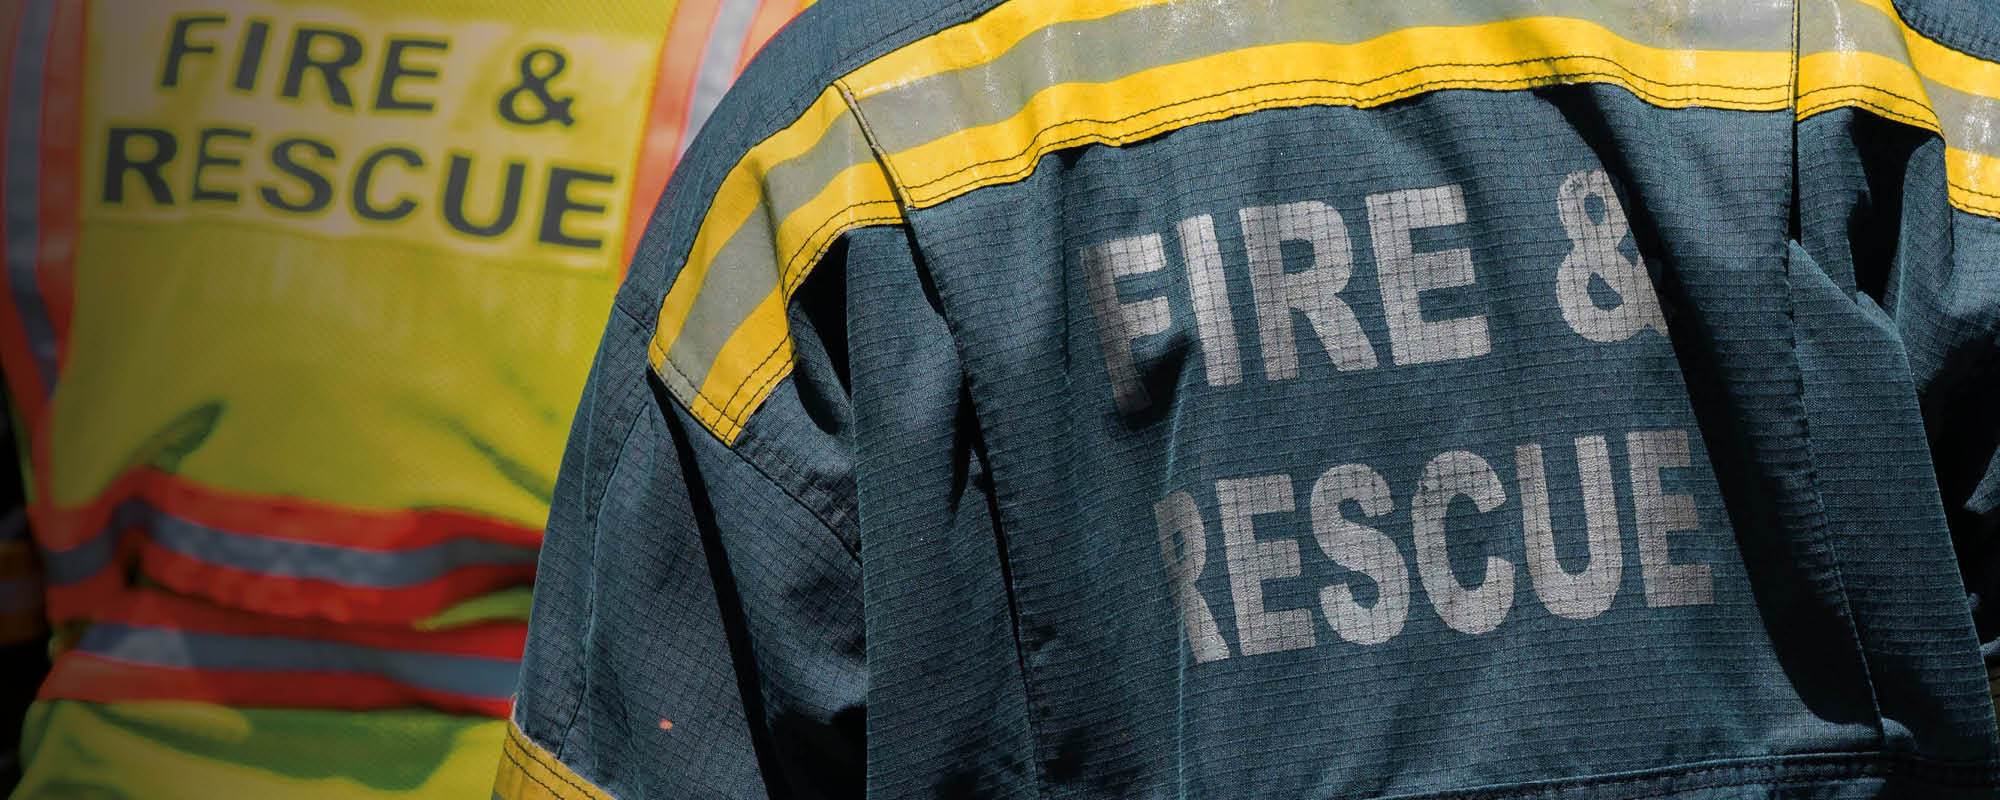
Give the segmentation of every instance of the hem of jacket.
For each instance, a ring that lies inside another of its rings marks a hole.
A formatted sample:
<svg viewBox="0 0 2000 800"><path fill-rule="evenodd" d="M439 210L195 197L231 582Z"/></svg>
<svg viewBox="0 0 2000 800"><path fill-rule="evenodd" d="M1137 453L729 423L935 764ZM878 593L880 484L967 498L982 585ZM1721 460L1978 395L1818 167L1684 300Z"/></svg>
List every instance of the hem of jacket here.
<svg viewBox="0 0 2000 800"><path fill-rule="evenodd" d="M1786 796L1817 797L1856 797L1991 798L2000 786L2000 762L1943 761L1914 755L1878 752L1825 753L1719 760L1684 764L1648 770L1461 789L1380 796L1380 800L1525 800L1529 798L1560 798L1564 800L1641 800L1649 798L1703 798L1720 791L1759 787L1787 790ZM1813 791L1868 786L1866 793L1818 792ZM1335 794L1324 800L1339 800L1348 796Z"/></svg>
<svg viewBox="0 0 2000 800"><path fill-rule="evenodd" d="M1955 762L1884 752L1811 754L1709 761L1648 770L1464 789L1384 796L1380 800L1522 800L1534 798L1642 800L1646 798L1699 798L1718 791L1758 787L1781 789L1807 796L1847 797L1842 788L1866 789L1866 796L1907 796L1931 798L1990 798L2000 786L2000 762ZM499 800L612 800L611 795L576 774L510 723L494 795ZM1822 794L1813 789L1836 790ZM1324 800L1348 797L1340 794Z"/></svg>
<svg viewBox="0 0 2000 800"><path fill-rule="evenodd" d="M492 796L495 800L612 800L611 795L579 776L552 753L530 739L511 719L508 725Z"/></svg>

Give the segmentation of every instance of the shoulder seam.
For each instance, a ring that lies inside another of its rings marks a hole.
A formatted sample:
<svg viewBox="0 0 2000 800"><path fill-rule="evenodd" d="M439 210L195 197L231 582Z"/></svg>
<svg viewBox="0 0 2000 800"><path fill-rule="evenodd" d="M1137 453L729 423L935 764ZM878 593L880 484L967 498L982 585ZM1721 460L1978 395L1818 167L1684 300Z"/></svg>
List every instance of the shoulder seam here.
<svg viewBox="0 0 2000 800"><path fill-rule="evenodd" d="M772 487L791 500L817 522L841 544L842 548L858 561L859 557L858 549L848 544L847 540L839 535L839 527L790 488L779 481L767 470L733 446L725 446L725 450L754 471ZM623 452L629 448L630 437L636 429L636 414L621 446L619 460L623 459ZM645 322L630 311L621 307L620 312L644 330ZM600 512L604 496L608 493L608 480L604 491L593 504ZM665 394L678 404L679 398L670 391ZM693 412L683 407L683 411L693 418ZM691 420L700 425L699 420Z"/></svg>

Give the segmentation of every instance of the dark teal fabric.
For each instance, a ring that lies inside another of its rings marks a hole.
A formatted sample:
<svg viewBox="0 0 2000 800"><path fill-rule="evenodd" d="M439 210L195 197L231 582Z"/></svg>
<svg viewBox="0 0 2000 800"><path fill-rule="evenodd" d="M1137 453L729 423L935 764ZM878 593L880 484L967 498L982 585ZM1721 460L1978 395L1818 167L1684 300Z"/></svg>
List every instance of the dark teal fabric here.
<svg viewBox="0 0 2000 800"><path fill-rule="evenodd" d="M1116 146L1080 146L1045 156L1031 176L907 213L907 224L852 231L816 268L789 310L799 360L730 448L696 424L646 370L652 321L721 176L741 153L798 114L831 78L990 6L824 1L772 41L696 143L642 243L580 408L550 521L515 719L528 736L613 797L1982 798L2000 794L2000 754L1980 648L1999 639L1995 382L2000 288L2000 222L1949 207L1937 137L1849 110L1813 116L1657 107L1610 86L1432 93L1377 108L1269 109Z"/></svg>

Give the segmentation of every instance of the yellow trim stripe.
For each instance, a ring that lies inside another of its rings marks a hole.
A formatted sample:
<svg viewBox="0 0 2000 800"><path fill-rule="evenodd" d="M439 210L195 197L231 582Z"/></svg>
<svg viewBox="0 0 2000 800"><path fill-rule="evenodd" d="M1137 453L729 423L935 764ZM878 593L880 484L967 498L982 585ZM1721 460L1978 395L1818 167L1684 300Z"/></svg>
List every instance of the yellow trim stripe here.
<svg viewBox="0 0 2000 800"><path fill-rule="evenodd" d="M686 263L663 300L657 329L649 347L649 362L656 373L696 419L726 444L733 444L751 410L757 408L790 366L792 351L783 310L797 287L839 235L858 226L901 222L900 209L872 153L864 148L817 154L814 149L840 125L858 126L838 88L828 87L797 120L749 150L725 177L700 225ZM744 319L734 321L719 352L688 354L679 345L699 303L726 303L733 290L760 285L773 287ZM793 210L780 208L775 196L813 188L772 186L768 179L774 172L814 158L837 158L848 165ZM751 223L757 214L765 215L769 233Z"/></svg>
<svg viewBox="0 0 2000 800"><path fill-rule="evenodd" d="M1797 116L1800 121L1835 108L1855 108L1940 134L1946 145L1947 194L1952 205L1970 213L2000 217L2000 156L1990 144L1973 140L2000 124L1991 104L2000 101L2000 65L1949 49L1910 29L1887 0L1816 0L1802 11ZM1875 27L1893 31L1888 40L1866 33Z"/></svg>
<svg viewBox="0 0 2000 800"><path fill-rule="evenodd" d="M1086 143L1124 144L1197 123L1269 108L1320 105L1369 107L1443 88L1516 89L1567 83L1606 83L1621 86L1655 105L1671 108L1694 106L1747 110L1781 110L1791 107L1791 55L1783 51L1668 50L1634 43L1593 22L1571 18L1539 17L1451 28L1408 28L1354 44L1292 42L1240 49L1146 70L1106 83L1061 83L1038 92L1018 113L1001 122L963 130L887 155L889 167L912 207L926 207L979 187L1022 179L1047 152ZM903 64L919 58L898 53L899 73L877 76L875 64L854 73L854 86L882 87L908 81L915 70ZM940 50L936 37L913 44L936 70L952 69L966 61L962 55ZM862 96L861 104L868 113L882 113Z"/></svg>
<svg viewBox="0 0 2000 800"><path fill-rule="evenodd" d="M901 223L902 214L879 167L872 162L848 169L781 225L777 235L779 251L793 254L779 270L780 283L733 332L709 368L690 412L726 443L732 443L752 410L757 409L794 362L785 310L793 294L839 235L858 227Z"/></svg>
<svg viewBox="0 0 2000 800"><path fill-rule="evenodd" d="M1886 0L1810 0L1799 21L1808 29L1846 15L1879 29L1902 32L1894 47L1849 44L1819 53L1807 35L1801 57L1785 49L1698 49L1726 38L1638 43L1598 21L1564 16L1540 16L1447 26L1407 27L1355 42L1287 41L1201 53L1106 80L1075 80L1027 90L1019 109L996 108L993 122L941 129L908 142L884 142L886 175L862 153L834 147L837 171L823 188L773 186L772 170L804 157L842 125L861 125L860 113L896 121L936 113L898 99L934 96L900 89L997 62L1054 26L1109 18L1128 11L1190 0L1013 0L975 19L894 50L836 82L793 124L753 148L728 175L699 231L687 265L667 295L649 359L697 419L728 444L791 366L793 353L784 314L792 292L838 235L859 226L901 222L898 197L911 208L929 207L981 187L1022 180L1048 152L1085 144L1125 145L1190 125L1271 108L1310 106L1370 107L1440 89L1514 90L1559 84L1596 83L1618 86L1655 106L1793 112L1800 119L1832 107L1862 107L1945 135L1954 206L2000 217L2000 163L1961 137L1965 101L2000 98L2000 67L1935 44L1904 27ZM769 243L753 263L719 263L730 241L767 228ZM736 325L703 333L705 345L676 347L698 304L713 304L708 324ZM792 209L773 208L773 196L811 197ZM729 277L746 269L768 269L760 283ZM1943 92L1959 97L1946 107L1931 101ZM1738 48L1763 41L1750 34L1736 38ZM773 219L749 226L760 211ZM986 85L971 79L965 92Z"/></svg>
<svg viewBox="0 0 2000 800"><path fill-rule="evenodd" d="M579 777L550 753L530 740L510 720L493 795L498 800L612 800L611 796Z"/></svg>

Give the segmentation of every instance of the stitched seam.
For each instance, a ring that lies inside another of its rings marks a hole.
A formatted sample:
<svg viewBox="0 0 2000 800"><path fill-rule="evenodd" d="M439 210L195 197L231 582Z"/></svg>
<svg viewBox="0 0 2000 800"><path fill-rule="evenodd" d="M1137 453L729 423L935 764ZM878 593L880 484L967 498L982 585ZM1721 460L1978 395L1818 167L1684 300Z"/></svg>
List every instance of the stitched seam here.
<svg viewBox="0 0 2000 800"><path fill-rule="evenodd" d="M538 778L518 759L518 755L526 755L531 762L586 798L591 798L593 788L580 782L580 776L573 779L562 770L553 769L538 756L523 745L533 745L532 741L526 741L524 736L510 726L508 745L503 751L514 765L527 777L558 795L565 794Z"/></svg>
<svg viewBox="0 0 2000 800"><path fill-rule="evenodd" d="M575 795L544 780L522 762L515 748L510 746L503 750L503 754L520 775L540 786L551 794L560 798L583 797L587 798L588 794ZM581 791L581 788L558 775L559 780L566 786L573 790ZM544 767L541 771L557 774ZM536 766L541 766L538 761Z"/></svg>
<svg viewBox="0 0 2000 800"><path fill-rule="evenodd" d="M1021 179L1036 169L1035 160L1051 151L1079 143L1095 141L1121 143L1148 137L1165 128L1176 128L1191 120L1207 121L1229 117L1235 113L1294 106L1302 101L1327 100L1333 105L1361 107L1381 101L1399 99L1439 88L1489 89L1506 84L1518 84L1528 88L1560 84L1563 80L1592 76L1616 78L1616 74L1588 72L1525 79L1489 80L1451 79L1423 84L1364 98L1356 98L1348 94L1332 95L1299 94L1256 101L1170 119L1145 128L1112 136L1088 133L1031 147L1012 157L979 163L988 164L1016 160L1032 151L1037 155L1029 164L1012 172L975 179L916 201L922 205L935 205L977 188ZM1087 122L1108 123L1100 120L1076 119L1042 129L1034 138L1063 126ZM1739 110L1779 111L1775 108L1754 108L1752 101L1729 101ZM1625 83L1611 83L1639 95L1649 94ZM933 181L937 182L972 169L969 165ZM1211 95L1171 104L1182 105L1220 95ZM1319 81L1288 81L1260 85L1276 85L1292 83L1313 83ZM1127 117L1107 122L1124 121ZM1665 97L1650 95L1664 101Z"/></svg>
<svg viewBox="0 0 2000 800"><path fill-rule="evenodd" d="M1886 747L1888 735L1879 692L1875 685L1873 657L1860 632L1861 624L1854 616L1852 600L1841 567L1841 559L1829 527L1826 506L1818 472L1818 457L1813 445L1810 408L1807 399L1807 387L1800 350L1801 340L1798 312L1799 301L1793 275L1798 265L1794 255L1795 241L1788 241L1782 266L1784 313L1789 335L1788 347L1795 375L1792 386L1798 407L1797 436L1804 455L1803 476L1809 495L1808 515L1804 525L1825 550L1828 570L1838 597L1841 614L1858 658L1871 707L1877 718L1877 738ZM1799 6L1793 6L1791 84L1793 119L1790 142L1793 178L1787 217L1798 215L1799 183L1798 107L1799 103L1802 22Z"/></svg>
<svg viewBox="0 0 2000 800"><path fill-rule="evenodd" d="M857 59L858 54L866 53L912 30L930 29L933 33L962 24L967 20L962 20L935 28L930 27L938 18L949 18L961 14L968 8L974 8L987 5L976 0L962 0L940 7L931 13L920 16L871 40L865 45L853 48L847 55L818 73L819 77L810 83L822 86L831 86L841 78L897 49L893 47L868 59ZM818 98L823 90L794 99L791 103L777 107L773 112L762 117L760 128L774 128L772 136L792 124L782 121L789 119L795 122ZM747 157L747 151L769 139L768 135L743 149L723 172L723 178L717 180L716 188L710 191L700 219L705 219L709 211L713 206L720 189L721 182L726 179L727 174ZM646 322L627 309L627 316L637 321L656 343L658 319ZM679 370L677 366L671 369L690 387L690 393L699 396L700 387ZM692 251L693 241L689 241L688 247L680 252L680 262L684 267ZM672 364L666 353L654 345L653 350L660 353L662 364ZM857 206L851 206L843 211L850 210ZM653 311L656 315L658 310L656 306ZM981 8L981 13L988 9ZM826 246L830 247L831 239ZM860 63L847 64L856 61Z"/></svg>
<svg viewBox="0 0 2000 800"><path fill-rule="evenodd" d="M1928 101L1907 96L1900 93L1867 84L1843 83L1823 86L1802 92L1799 99L1816 94L1843 89L1861 89L1903 100L1923 108L1935 115L1937 111ZM1809 109L1814 109L1841 102L1840 98L1817 105L1800 109L1797 113L1802 116L1812 113ZM1929 125L1924 126L1936 132L1936 127Z"/></svg>
<svg viewBox="0 0 2000 800"><path fill-rule="evenodd" d="M747 422L746 408L731 410L744 387L779 354L785 344L791 340L784 335L732 391L723 404L717 404L712 396L701 391L695 381L685 374L665 352L654 342L652 349L661 354L663 364L668 366L683 382L694 388L692 394L739 430ZM842 234L855 229L876 224L891 224L903 221L901 216L889 217L865 217L853 220L829 237L814 254L813 260L820 258ZM802 282L811 270L807 269L800 272L786 282L782 293L787 296ZM779 370L767 379L751 397L757 397L789 371ZM833 223L837 217L827 220Z"/></svg>
<svg viewBox="0 0 2000 800"><path fill-rule="evenodd" d="M810 273L817 262L840 236L847 231L876 224L892 224L902 221L900 214L892 217L865 217L852 220L837 233L828 237L805 268L799 271L783 287L781 295L788 302L791 295ZM763 370L791 338L787 334L731 392L719 411L741 427L749 408L736 408L736 402L743 389L757 372ZM755 399L770 388L779 376L786 374L789 370L780 370L762 384L750 397Z"/></svg>
<svg viewBox="0 0 2000 800"><path fill-rule="evenodd" d="M796 256L787 263L804 263L803 267L794 271L787 267L791 275L782 286L779 297L788 304L792 294L814 270L820 260L845 231L879 222L895 222L901 219L900 215L895 217L867 217L851 220L832 235L827 236L808 261L800 262ZM763 370L791 338L788 332L758 363L732 391L717 410L741 427L744 409L736 408L736 402L743 389L757 372ZM832 216L814 231L815 235L848 211L866 204L855 204ZM768 379L756 392L761 393L769 388L775 380Z"/></svg>
<svg viewBox="0 0 2000 800"><path fill-rule="evenodd" d="M758 464L727 443L725 443L724 449L754 471L770 485L796 504L831 534L852 557L859 558L858 549L848 546L845 539L838 535L838 526L819 513L819 511ZM698 419L693 419L694 423L712 435L717 435ZM673 371L685 381L686 377L680 373L678 369ZM780 377L788 372L781 370L776 374ZM775 379L765 384L766 388L775 383ZM691 409L686 409L691 418L695 412ZM743 423L735 423L739 433ZM707 398L696 393L707 403ZM662 362L671 365L671 360ZM781 340L780 347L785 340ZM668 395L673 396L671 390ZM712 408L714 403L710 402ZM719 442L721 437L717 436Z"/></svg>
<svg viewBox="0 0 2000 800"><path fill-rule="evenodd" d="M1390 800L1500 800L1529 797L1547 797L1566 790L1584 790L1723 773L1760 773L1729 780L1712 780L1636 796L1632 800L1662 797L1720 787L1757 784L1790 785L1840 781L1871 774L1884 776L1907 775L1916 780L1958 788L1985 788L2000 781L2000 766L1990 762L1947 762L1878 751L1871 753L1825 754L1749 759L1731 763L1697 767L1657 769L1636 774L1549 780L1522 786L1478 788L1396 796ZM1784 774L1813 769L1825 770L1819 775Z"/></svg>
<svg viewBox="0 0 2000 800"><path fill-rule="evenodd" d="M1619 72L1596 70L1555 72L1549 75L1520 78L1443 78L1368 96L1336 95L1300 95L1226 107L1213 114L1257 106L1261 103L1303 99L1345 100L1358 105L1450 84L1472 85L1551 84L1579 77L1628 77L1653 86L1718 88L1746 91L1771 91L1788 88L1784 84L1744 85L1695 82L1680 83L1652 80L1625 67L1613 59L1591 55L1571 55L1548 58L1486 63L1442 62L1419 65L1361 81L1342 81L1316 78L1253 83L1199 96L1179 99L1113 119L1078 118L1066 120L1039 130L1025 148L1011 155L968 164L930 180L908 185L911 190L933 185L980 166L1013 161L1037 150L1040 136L1063 126L1083 123L1114 124L1170 108L1259 88L1303 84L1353 86L1364 86L1412 72L1439 67L1500 67L1568 60L1599 61L1618 68ZM1620 85L1644 97L1665 102L1676 102L1681 99L1635 87ZM1134 136L1146 134L1163 126L1194 117L1179 118L1125 135ZM1696 97L1687 99L1747 105L1753 102L1718 98ZM946 198L933 195L922 202L934 203ZM1059 146L1065 142L1042 147Z"/></svg>
<svg viewBox="0 0 2000 800"><path fill-rule="evenodd" d="M1919 118L1915 118L1873 102L1855 97L1845 97L1801 109L1795 113L1800 121L1820 113L1846 107L1860 107L1900 122L1904 122L1937 134L1936 128ZM2000 200L2000 194L1986 192L1975 189L1947 177L1946 183L1950 188L1972 195ZM1960 209L1986 216L2000 216L2000 209L1984 208L1967 208L1961 204ZM1866 86L1848 85L1872 89ZM1992 158L1981 154L1981 158Z"/></svg>
<svg viewBox="0 0 2000 800"><path fill-rule="evenodd" d="M786 271L793 275L785 281L781 294L786 297L812 272L811 264L816 263L845 232L875 224L891 224L903 221L901 217L863 217L850 220L820 241L806 268L794 272L788 265L802 262L800 258L818 237L831 226L841 223L848 212L884 202L873 200L849 205L832 213L809 234L805 242L786 262ZM659 355L662 363L686 384L692 397L688 400L690 413L695 413L693 406L695 399L706 404L734 427L740 429L747 420L746 409L731 410L745 385L777 355L790 337L781 337L777 345L752 368L721 405L714 398L701 390L701 385L683 371L659 343L656 334L649 343L649 350ZM776 380L767 380L759 392L774 384ZM778 378L787 371L780 370Z"/></svg>
<svg viewBox="0 0 2000 800"><path fill-rule="evenodd" d="M1828 110L1852 106L1861 106L1889 117L1895 121L1908 123L1936 134L1936 127L1931 123L1923 119L1859 97L1844 97L1801 108L1796 114L1800 121Z"/></svg>
<svg viewBox="0 0 2000 800"><path fill-rule="evenodd" d="M1901 8L1896 2L1891 2L1890 6L1896 20L1904 31L1915 34L1920 38L1936 46L1965 57L1990 65L1997 63L1987 58L1968 52L1964 49L1948 44L1926 32L1905 18Z"/></svg>
<svg viewBox="0 0 2000 800"><path fill-rule="evenodd" d="M588 507L592 509L588 523L592 536L591 555L593 563L597 560L597 527L602 517L612 475L624 461L636 433L640 412L632 409L625 425L625 432L619 439L618 453L609 469L605 471L602 487L598 488ZM587 672L578 678L579 688L576 701L569 709L557 747L561 750L566 750L587 695L589 682ZM622 411L629 408L635 395L640 395L644 384L643 379L634 383L619 399L621 404L615 408ZM594 619L597 593L594 589L586 597L582 620ZM638 329L643 333L644 327L642 323ZM559 760L560 754L552 753ZM510 732L516 729L510 726Z"/></svg>
<svg viewBox="0 0 2000 800"><path fill-rule="evenodd" d="M888 150L881 145L871 126L861 111L858 98L845 82L844 78L833 82L833 86L841 95L848 108L850 115L854 118L875 161L885 176L900 209L907 210L913 208L909 202L907 189L890 162Z"/></svg>
<svg viewBox="0 0 2000 800"><path fill-rule="evenodd" d="M1010 582L1006 587L1007 605L1025 715L1024 720L1029 732L1030 753L1038 753L1044 738L1041 721L1035 711L1033 682L1029 660L1021 633L1022 616L1016 589ZM882 146L862 113L857 99L845 85L837 83L868 143L905 212L915 207L908 200L907 191L892 172L887 149ZM1003 573L1007 572L1008 550L1001 532L1001 514L997 506L990 508L999 557L1003 563ZM1031 775L1038 796L1046 800L1053 795L1039 768L1033 768ZM921 248L913 223L906 230L911 250L921 260ZM991 468L982 445L972 457L981 460L991 480ZM948 329L952 326L946 309L941 309L941 314ZM954 348L961 347L954 334ZM966 394L966 402L971 403L971 396Z"/></svg>

